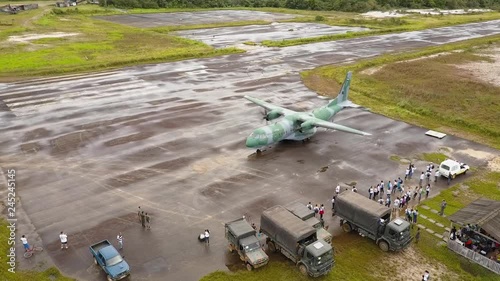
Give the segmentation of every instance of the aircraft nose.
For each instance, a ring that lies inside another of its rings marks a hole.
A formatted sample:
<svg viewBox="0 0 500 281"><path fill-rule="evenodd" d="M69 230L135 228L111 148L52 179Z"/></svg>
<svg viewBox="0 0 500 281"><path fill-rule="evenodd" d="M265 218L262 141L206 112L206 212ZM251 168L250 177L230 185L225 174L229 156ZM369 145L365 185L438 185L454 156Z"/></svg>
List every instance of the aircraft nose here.
<svg viewBox="0 0 500 281"><path fill-rule="evenodd" d="M259 146L257 139L256 139L252 137L248 137L246 141L246 146L249 148L253 148Z"/></svg>

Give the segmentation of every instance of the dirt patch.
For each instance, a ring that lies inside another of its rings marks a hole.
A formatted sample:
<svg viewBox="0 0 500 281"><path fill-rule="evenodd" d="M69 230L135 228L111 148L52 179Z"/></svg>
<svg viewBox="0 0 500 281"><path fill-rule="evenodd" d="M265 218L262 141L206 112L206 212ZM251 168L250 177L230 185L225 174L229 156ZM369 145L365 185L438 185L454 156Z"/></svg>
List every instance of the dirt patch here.
<svg viewBox="0 0 500 281"><path fill-rule="evenodd" d="M478 54L490 58L486 61L472 62L465 64L456 66L457 68L462 69L468 71L470 75L480 80L500 87L500 47L495 48L486 50Z"/></svg>
<svg viewBox="0 0 500 281"><path fill-rule="evenodd" d="M388 264L396 270L397 274L390 274L384 277L388 280L394 281L397 280L417 280L417 278L422 276L426 269L428 270L433 280L442 280L443 276L452 277L447 280L458 280L458 276L450 271L443 265L434 261L432 263L420 253L411 246L397 255L389 255L389 257L386 264ZM409 279L410 276L416 279Z"/></svg>
<svg viewBox="0 0 500 281"><path fill-rule="evenodd" d="M48 38L60 38L79 35L79 33L74 33L56 32L52 32L54 33L40 34L30 34L15 36L10 36L7 41L20 44L24 43L25 44L29 44L30 42L31 41L39 39Z"/></svg>
<svg viewBox="0 0 500 281"><path fill-rule="evenodd" d="M468 148L469 149L455 151L458 153L462 153L475 158L482 160L489 160L494 158L496 156L493 154L488 152L476 150Z"/></svg>
<svg viewBox="0 0 500 281"><path fill-rule="evenodd" d="M500 172L500 156L498 156L488 162L488 167L491 171L496 172Z"/></svg>
<svg viewBox="0 0 500 281"><path fill-rule="evenodd" d="M456 51L448 52L444 52L416 58L412 59L395 62L394 64L412 62L421 60L428 59L450 54L460 52L464 52L461 50L454 50ZM384 67L386 65L382 65L380 66L379 66L368 68L362 71L361 70L361 74L370 75L372 75L376 73Z"/></svg>

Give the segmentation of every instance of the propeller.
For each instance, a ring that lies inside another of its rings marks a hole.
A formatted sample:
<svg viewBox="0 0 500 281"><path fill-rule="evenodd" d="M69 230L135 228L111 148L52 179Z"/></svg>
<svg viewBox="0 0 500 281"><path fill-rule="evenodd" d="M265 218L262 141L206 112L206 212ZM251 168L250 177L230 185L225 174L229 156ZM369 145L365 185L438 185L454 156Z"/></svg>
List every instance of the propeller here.
<svg viewBox="0 0 500 281"><path fill-rule="evenodd" d="M268 113L266 108L261 108L264 110L262 111L261 112L263 116L262 119L265 120L266 120L266 125L268 125L268 121L269 121L267 113L268 115Z"/></svg>

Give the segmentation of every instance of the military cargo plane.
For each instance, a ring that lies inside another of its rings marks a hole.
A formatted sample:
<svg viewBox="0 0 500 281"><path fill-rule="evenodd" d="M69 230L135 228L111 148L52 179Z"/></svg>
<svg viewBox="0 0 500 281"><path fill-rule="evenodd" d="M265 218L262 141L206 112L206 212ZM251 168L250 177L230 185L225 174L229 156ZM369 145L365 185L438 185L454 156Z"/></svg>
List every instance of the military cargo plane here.
<svg viewBox="0 0 500 281"><path fill-rule="evenodd" d="M348 72L342 86L338 96L326 105L316 109L311 112L297 112L283 108L249 96L243 96L248 100L268 110L263 118L269 121L282 117L284 117L276 123L264 126L253 131L246 141L246 146L250 148L255 148L258 152L265 147L283 140L292 140L303 141L307 140L316 133L317 127L321 127L361 135L371 135L371 134L328 121L336 114L344 108L349 107L358 107L348 100L348 95L352 72Z"/></svg>

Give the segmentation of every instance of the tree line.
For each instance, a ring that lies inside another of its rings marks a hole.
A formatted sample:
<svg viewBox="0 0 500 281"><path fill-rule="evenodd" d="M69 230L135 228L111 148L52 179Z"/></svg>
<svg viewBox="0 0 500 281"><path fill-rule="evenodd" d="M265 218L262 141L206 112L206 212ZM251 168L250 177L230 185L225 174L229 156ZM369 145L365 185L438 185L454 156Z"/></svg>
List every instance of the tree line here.
<svg viewBox="0 0 500 281"><path fill-rule="evenodd" d="M254 8L266 7L285 8L307 10L333 10L351 12L365 12L371 10L382 10L402 8L410 8L414 9L423 8L439 8L443 9L474 8L483 8L500 9L500 0L107 0L107 5L123 8L218 8L241 7L256 7ZM101 1L101 5L104 5L104 1Z"/></svg>

